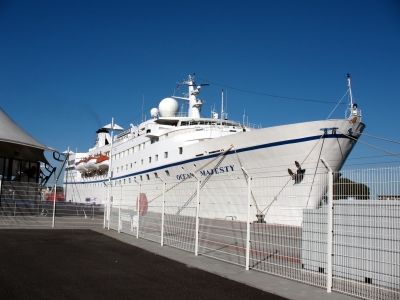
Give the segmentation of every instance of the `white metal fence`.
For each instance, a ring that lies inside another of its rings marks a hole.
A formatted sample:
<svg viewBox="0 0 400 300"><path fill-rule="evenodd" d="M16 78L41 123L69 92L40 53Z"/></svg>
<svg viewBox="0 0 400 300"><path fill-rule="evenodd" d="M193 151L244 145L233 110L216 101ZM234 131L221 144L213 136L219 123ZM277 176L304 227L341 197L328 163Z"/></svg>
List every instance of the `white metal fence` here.
<svg viewBox="0 0 400 300"><path fill-rule="evenodd" d="M400 188L400 168L376 169L343 171L339 174L327 173L313 173L305 175L297 181L289 176L263 176L251 177L251 173L236 177L220 175L201 180L194 176L184 181L152 181L121 188L136 201L141 193L147 194L148 210L144 215L138 214L138 205L122 205L120 211L113 205L110 224L121 222L121 231L160 243L241 266L251 269L276 275L366 299L400 299ZM242 201L227 202L226 194ZM239 180L246 180L246 188L238 187ZM221 214L222 209L224 217L209 217ZM118 188L112 187L116 194ZM128 198L121 201L130 202ZM243 220L243 215L249 219ZM239 210L242 217L238 217Z"/></svg>
<svg viewBox="0 0 400 300"><path fill-rule="evenodd" d="M172 180L164 182L160 178L128 184L117 184L101 191L111 200L105 207L103 220L103 207L99 206L92 214L97 224L155 242L242 266L246 268L280 276L335 291L366 299L400 299L400 167L393 168L343 171L339 174L309 172L300 177L257 175L252 177L252 169L235 177L228 173L202 178L190 177L184 181ZM1 221L16 219L9 201L7 213L2 215ZM82 223L83 218L60 215L61 219L75 220ZM37 212L35 218L46 219ZM40 206L34 206L34 212L40 211ZM61 222L56 217L56 225ZM2 196L2 203L7 200Z"/></svg>
<svg viewBox="0 0 400 300"><path fill-rule="evenodd" d="M67 228L98 227L104 224L104 206L88 202L67 202L60 198L62 195L48 193L44 188L35 183L24 183L9 181L5 181L0 184L0 228L21 227L50 227Z"/></svg>

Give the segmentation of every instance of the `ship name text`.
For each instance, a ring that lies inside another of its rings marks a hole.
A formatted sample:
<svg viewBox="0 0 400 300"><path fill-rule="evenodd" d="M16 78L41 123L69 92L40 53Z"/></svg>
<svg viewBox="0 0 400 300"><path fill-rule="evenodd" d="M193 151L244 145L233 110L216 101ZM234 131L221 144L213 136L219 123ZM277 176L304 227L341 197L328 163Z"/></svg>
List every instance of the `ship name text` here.
<svg viewBox="0 0 400 300"><path fill-rule="evenodd" d="M200 170L199 172L201 176L211 176L211 175L224 173L234 171L234 165L229 165L227 166L219 167L206 170ZM177 180L184 180L190 178L195 177L194 173L190 173L186 174L180 174L176 176Z"/></svg>

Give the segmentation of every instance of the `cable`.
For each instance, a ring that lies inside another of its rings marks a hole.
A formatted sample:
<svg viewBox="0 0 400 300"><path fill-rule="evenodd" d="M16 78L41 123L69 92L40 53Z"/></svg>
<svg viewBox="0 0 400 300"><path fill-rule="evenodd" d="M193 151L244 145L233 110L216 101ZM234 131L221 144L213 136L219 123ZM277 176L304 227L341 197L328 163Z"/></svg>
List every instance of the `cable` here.
<svg viewBox="0 0 400 300"><path fill-rule="evenodd" d="M370 137L378 139L385 141L394 143L399 144L400 144L400 142L393 140L391 140L375 136L367 134L360 132L357 133L360 134Z"/></svg>
<svg viewBox="0 0 400 300"><path fill-rule="evenodd" d="M290 97L275 95L257 92L247 90L236 88L221 84L209 81L208 80L197 77L199 79L203 81L205 81L212 84L231 89L247 93L249 93L264 96L276 98L292 100L299 101L311 102L327 104L336 104L336 102L329 101L317 100L307 99ZM343 105L345 103L339 103Z"/></svg>
<svg viewBox="0 0 400 300"><path fill-rule="evenodd" d="M271 202L271 203L266 206L262 211L263 214L265 210L265 214L266 216L268 212L273 203L277 200L278 197L287 185L291 180L292 179L288 179L288 180L279 192L274 198ZM304 159L300 165L303 165L306 160L317 145L320 141L325 135L323 133L321 136L310 151Z"/></svg>
<svg viewBox="0 0 400 300"><path fill-rule="evenodd" d="M226 154L233 148L233 145L231 145L228 149L223 152L222 152L216 157L204 165L200 167L193 172L193 174L197 174L199 171L203 169L207 166L212 163L219 158L221 158L221 161L218 162L218 166L220 164L223 159L225 159ZM165 191L167 192L173 189L177 186L181 184L188 179L193 177L186 177ZM210 177L209 175L205 180L203 180L202 184L200 188L200 189L203 187ZM152 202L161 196L163 195L161 194L147 202L150 203ZM222 155L222 159L221 157Z"/></svg>
<svg viewBox="0 0 400 300"><path fill-rule="evenodd" d="M372 145L359 140L355 138L354 137L347 134L339 131L337 129L337 132L339 132L352 139L356 141L371 147L381 151L400 158L400 155L396 154L391 152L378 147Z"/></svg>
<svg viewBox="0 0 400 300"><path fill-rule="evenodd" d="M236 151L236 149L232 143L232 146L234 150L238 160L243 174L247 184L248 184L248 179L250 178L249 174L246 173L244 169L238 154ZM251 191L251 195L257 211L257 214L262 214L262 212L259 208L254 195L253 192L254 191Z"/></svg>
<svg viewBox="0 0 400 300"><path fill-rule="evenodd" d="M327 121L329 118L336 109L339 104L341 104L341 102L346 95L350 90L349 88L340 100L332 111L328 116L326 119Z"/></svg>

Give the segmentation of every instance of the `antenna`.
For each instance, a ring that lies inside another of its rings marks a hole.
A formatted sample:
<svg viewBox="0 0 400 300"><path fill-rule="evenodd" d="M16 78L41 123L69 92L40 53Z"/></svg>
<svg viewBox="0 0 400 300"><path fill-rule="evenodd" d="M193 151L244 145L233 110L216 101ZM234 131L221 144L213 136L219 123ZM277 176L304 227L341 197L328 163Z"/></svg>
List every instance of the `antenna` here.
<svg viewBox="0 0 400 300"><path fill-rule="evenodd" d="M221 120L225 119L224 118L223 115L224 117L224 91L222 88L222 92L221 107Z"/></svg>
<svg viewBox="0 0 400 300"><path fill-rule="evenodd" d="M350 74L348 73L347 75L348 83L350 94L350 108L354 107L353 106L353 98L350 79Z"/></svg>
<svg viewBox="0 0 400 300"><path fill-rule="evenodd" d="M226 114L226 119L228 119L228 112L227 114L228 106L228 89L226 92L226 104L225 108Z"/></svg>
<svg viewBox="0 0 400 300"><path fill-rule="evenodd" d="M143 114L144 100L144 96L143 94L142 105L142 115L141 122L143 122Z"/></svg>

